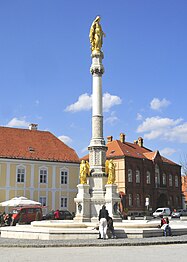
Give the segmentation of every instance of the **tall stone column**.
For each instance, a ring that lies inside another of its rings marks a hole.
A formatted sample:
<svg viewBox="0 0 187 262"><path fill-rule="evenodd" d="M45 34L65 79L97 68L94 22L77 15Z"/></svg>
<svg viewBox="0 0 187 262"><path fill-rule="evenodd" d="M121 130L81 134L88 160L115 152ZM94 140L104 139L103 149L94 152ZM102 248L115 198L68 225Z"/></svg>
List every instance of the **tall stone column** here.
<svg viewBox="0 0 187 262"><path fill-rule="evenodd" d="M100 18L98 15L95 20L94 20L90 29L90 35L89 33L92 55L91 53L92 61L90 71L92 75L92 137L90 143L88 147L89 153L89 174L87 178L87 183L82 184L78 185L78 191L77 198L75 198L75 202L77 206L77 210L75 220L78 221L90 221L94 222L98 221L99 210L100 210L102 205L105 204L109 211L109 213L114 219L116 215L115 211L119 201L116 191L117 187L116 185L107 185L107 174L105 174L105 170L106 154L107 149L103 135L103 125L102 84L102 76L104 73L104 68L102 62L104 56L102 50L101 51L102 46L104 33L100 24Z"/></svg>
<svg viewBox="0 0 187 262"><path fill-rule="evenodd" d="M90 70L92 77L92 137L88 148L89 152L89 156L90 174L89 178L91 202L91 221L98 219L98 215L101 205L105 204L105 195L106 191L105 186L107 182L107 178L105 172L105 168L106 154L107 148L103 136L103 117L102 92L102 76L104 72L104 68L102 62L102 60L104 57L102 50L103 38L105 35L100 24L100 18L98 15L91 25L89 37L90 38L92 63Z"/></svg>
<svg viewBox="0 0 187 262"><path fill-rule="evenodd" d="M104 72L104 68L102 64L103 54L101 51L99 52L93 52L92 55L92 64L90 70L90 71L92 75L93 82L92 83L92 136L89 147L88 146L89 154L89 160L91 175L94 176L104 176L105 174L105 169L106 153L107 149L103 136L103 116L102 107L103 109L102 102L102 76Z"/></svg>

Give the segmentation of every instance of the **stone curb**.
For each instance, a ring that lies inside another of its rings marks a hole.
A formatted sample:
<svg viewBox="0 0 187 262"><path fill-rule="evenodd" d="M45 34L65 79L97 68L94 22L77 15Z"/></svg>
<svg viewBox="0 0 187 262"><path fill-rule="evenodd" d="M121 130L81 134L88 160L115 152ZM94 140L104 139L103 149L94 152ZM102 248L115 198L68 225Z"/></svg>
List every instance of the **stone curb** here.
<svg viewBox="0 0 187 262"><path fill-rule="evenodd" d="M182 244L186 244L187 242L187 237L186 235L185 239L180 239L177 237L172 237L156 239L144 239L146 238L142 239L112 240L91 240L87 241L73 240L69 241L71 240L60 242L62 241L55 241L55 242L48 240L50 241L36 241L38 240L30 241L21 241L18 239L14 241L12 241L12 239L0 239L0 247L13 248L21 247L22 248L38 248L59 247L99 247L120 246L140 246L157 245L161 245ZM2 240L5 240L5 244L4 241Z"/></svg>

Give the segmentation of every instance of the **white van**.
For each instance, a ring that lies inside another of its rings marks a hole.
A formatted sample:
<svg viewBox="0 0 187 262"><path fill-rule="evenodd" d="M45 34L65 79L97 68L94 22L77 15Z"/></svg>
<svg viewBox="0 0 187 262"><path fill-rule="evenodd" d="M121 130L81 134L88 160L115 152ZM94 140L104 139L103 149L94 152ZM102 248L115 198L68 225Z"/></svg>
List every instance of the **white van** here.
<svg viewBox="0 0 187 262"><path fill-rule="evenodd" d="M153 217L168 216L172 213L171 212L170 208L166 207L162 207L164 208L157 208L155 212L153 213Z"/></svg>

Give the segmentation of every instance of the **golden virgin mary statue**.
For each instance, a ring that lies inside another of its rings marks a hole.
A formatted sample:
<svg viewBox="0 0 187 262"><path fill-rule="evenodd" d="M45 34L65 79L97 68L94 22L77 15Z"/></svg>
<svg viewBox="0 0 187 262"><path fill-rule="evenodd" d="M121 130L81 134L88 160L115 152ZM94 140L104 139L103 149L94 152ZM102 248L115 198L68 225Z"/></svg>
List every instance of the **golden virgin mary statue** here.
<svg viewBox="0 0 187 262"><path fill-rule="evenodd" d="M100 16L97 16L93 22L90 29L90 33L89 36L91 45L91 49L92 53L100 53L101 51L102 46L103 42L103 36L105 36L105 34L102 30L102 28L100 24L100 18L101 20Z"/></svg>

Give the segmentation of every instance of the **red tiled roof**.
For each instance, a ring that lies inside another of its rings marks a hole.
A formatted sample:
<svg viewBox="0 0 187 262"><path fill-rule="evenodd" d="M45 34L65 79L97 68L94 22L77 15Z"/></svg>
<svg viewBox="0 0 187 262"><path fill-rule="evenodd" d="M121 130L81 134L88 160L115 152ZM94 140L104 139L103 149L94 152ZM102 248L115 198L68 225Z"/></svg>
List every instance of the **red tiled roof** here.
<svg viewBox="0 0 187 262"><path fill-rule="evenodd" d="M150 160L154 160L154 159L158 153L158 151L154 151L154 152L149 149L145 148L146 147L141 147L137 144L135 144L127 142L122 143L122 142L118 140L114 140L108 143L107 144L108 149L107 152L107 158L116 157L128 156L136 158L146 158ZM177 164L168 159L162 156L160 156L163 162L167 162L167 163L176 165Z"/></svg>
<svg viewBox="0 0 187 262"><path fill-rule="evenodd" d="M119 156L128 156L138 158L145 158L143 154L147 152L149 152L151 151L143 147L141 147L136 144L134 144L127 142L122 143L122 142L118 140L114 140L111 142L107 143L108 150L107 151L107 158Z"/></svg>
<svg viewBox="0 0 187 262"><path fill-rule="evenodd" d="M0 127L0 158L9 158L21 159L40 160L51 161L68 162L79 163L79 158L74 150L65 144L51 133L47 131L32 130L6 127Z"/></svg>
<svg viewBox="0 0 187 262"><path fill-rule="evenodd" d="M145 148L146 147L141 147L137 144L126 142L123 143L119 140L114 140L112 141L107 143L107 145L106 145L108 148L106 156L108 158L114 158L127 156L135 158L139 158L144 159L146 158L153 161L156 156L158 152L159 151L154 151L154 152L149 149ZM164 162L175 165L177 164L164 157L160 156L163 162ZM83 159L88 159L88 155L86 156L84 156Z"/></svg>

